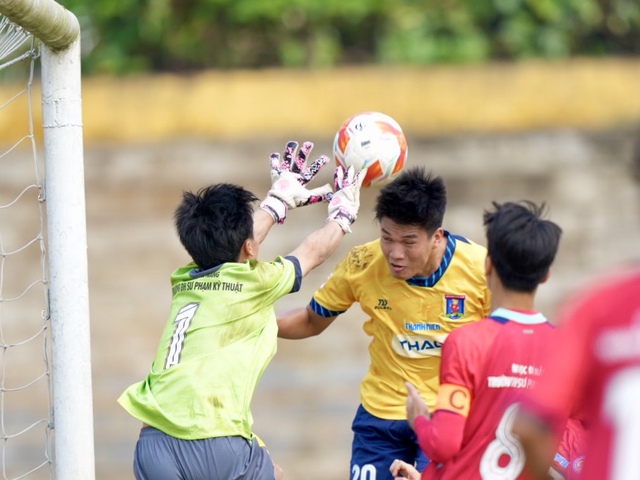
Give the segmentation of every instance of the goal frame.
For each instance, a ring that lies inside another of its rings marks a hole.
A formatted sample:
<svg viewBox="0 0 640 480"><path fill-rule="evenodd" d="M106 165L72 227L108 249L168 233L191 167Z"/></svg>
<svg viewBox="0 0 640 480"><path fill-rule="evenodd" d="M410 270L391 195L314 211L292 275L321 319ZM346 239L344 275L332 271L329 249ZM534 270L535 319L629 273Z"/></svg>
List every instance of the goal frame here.
<svg viewBox="0 0 640 480"><path fill-rule="evenodd" d="M75 15L53 0L0 0L0 13L33 35L41 41L41 78L43 145L45 172L45 200L47 223L48 297L52 344L53 429L54 439L54 465L57 478L65 480L77 479L90 480L95 478L94 429L91 362L88 274L81 85L80 25Z"/></svg>

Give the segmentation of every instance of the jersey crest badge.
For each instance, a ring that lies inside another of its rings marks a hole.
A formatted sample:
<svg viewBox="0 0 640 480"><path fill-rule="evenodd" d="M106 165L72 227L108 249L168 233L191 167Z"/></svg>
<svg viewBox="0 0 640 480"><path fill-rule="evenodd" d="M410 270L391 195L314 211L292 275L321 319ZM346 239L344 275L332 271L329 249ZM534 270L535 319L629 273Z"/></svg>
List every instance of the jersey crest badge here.
<svg viewBox="0 0 640 480"><path fill-rule="evenodd" d="M586 456L578 456L572 463L572 467L575 472L579 474L582 473L583 469L583 465L585 457Z"/></svg>
<svg viewBox="0 0 640 480"><path fill-rule="evenodd" d="M465 303L466 295L445 295L445 316L450 319L455 320L463 318L465 314Z"/></svg>

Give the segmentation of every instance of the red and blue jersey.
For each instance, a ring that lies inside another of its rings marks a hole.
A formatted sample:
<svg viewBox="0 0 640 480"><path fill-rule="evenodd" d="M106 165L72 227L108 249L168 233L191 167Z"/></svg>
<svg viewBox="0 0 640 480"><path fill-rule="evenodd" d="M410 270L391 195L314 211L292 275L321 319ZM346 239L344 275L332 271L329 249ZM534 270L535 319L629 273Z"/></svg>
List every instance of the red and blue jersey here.
<svg viewBox="0 0 640 480"><path fill-rule="evenodd" d="M435 411L430 422L424 416L416 419L416 431L421 447L432 461L423 473L423 479L467 479L500 478L523 479L524 455L521 447L510 431L517 406L515 401L521 391L532 388L543 372L542 363L545 347L556 330L541 313L498 309L482 321L463 326L450 333L444 345L440 376L440 387Z"/></svg>

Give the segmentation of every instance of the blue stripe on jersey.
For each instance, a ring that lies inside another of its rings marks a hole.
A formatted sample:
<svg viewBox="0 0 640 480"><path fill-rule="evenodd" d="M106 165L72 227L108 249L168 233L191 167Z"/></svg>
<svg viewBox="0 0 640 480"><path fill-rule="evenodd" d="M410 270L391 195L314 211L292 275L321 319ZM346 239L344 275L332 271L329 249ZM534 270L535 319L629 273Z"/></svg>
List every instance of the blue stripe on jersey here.
<svg viewBox="0 0 640 480"><path fill-rule="evenodd" d="M510 321L509 319L504 317L499 317L495 316L491 315L493 316L487 317L491 320L495 321L499 323L504 324L508 323Z"/></svg>
<svg viewBox="0 0 640 480"><path fill-rule="evenodd" d="M448 231L444 230L447 237L447 246L440 265L436 271L428 277L421 277L415 276L407 280L407 283L413 286L428 287L433 287L440 279L443 276L447 269L455 252L456 246L456 241L459 239L468 243L468 241L462 237L455 235L451 235Z"/></svg>
<svg viewBox="0 0 640 480"><path fill-rule="evenodd" d="M291 256L285 256L285 258L289 260L294 264L295 270L295 280L292 289L290 293L294 293L299 291L301 287L302 281L303 275L302 277L301 267L299 261L297 257Z"/></svg>
<svg viewBox="0 0 640 480"><path fill-rule="evenodd" d="M455 240L465 242L463 243L471 244L471 243L467 238L460 235L452 234L451 235Z"/></svg>
<svg viewBox="0 0 640 480"><path fill-rule="evenodd" d="M316 300L312 298L309 305L315 313L323 317L333 317L341 314L345 312L345 310L341 311L333 311L326 308L319 304Z"/></svg>

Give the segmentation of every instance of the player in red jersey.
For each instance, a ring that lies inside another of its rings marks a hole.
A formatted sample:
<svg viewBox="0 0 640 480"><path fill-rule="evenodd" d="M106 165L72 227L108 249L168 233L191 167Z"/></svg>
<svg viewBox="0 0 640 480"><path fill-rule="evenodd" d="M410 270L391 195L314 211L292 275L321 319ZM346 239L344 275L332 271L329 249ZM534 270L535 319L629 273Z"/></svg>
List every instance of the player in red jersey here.
<svg viewBox="0 0 640 480"><path fill-rule="evenodd" d="M586 439L586 430L582 422L576 419L570 418L568 421L563 434L562 440L555 454L551 467L548 471L548 475L542 478L550 480L579 480L585 457L584 455ZM395 480L421 480L421 473L412 465L397 458L391 465L390 470Z"/></svg>
<svg viewBox="0 0 640 480"><path fill-rule="evenodd" d="M561 442L555 454L547 476L541 477L550 480L580 480L585 457L584 453L586 448L586 429L580 420L570 418L565 428ZM415 467L397 458L391 465L390 470L395 480L421 480L421 474Z"/></svg>
<svg viewBox="0 0 640 480"><path fill-rule="evenodd" d="M536 479L544 479L544 470L551 460L550 452L557 441L559 427L569 411L581 410L581 419L589 426L581 480L635 480L640 478L640 411L636 406L640 393L640 268L635 265L598 279L598 283L577 292L565 305L559 319L558 335L552 346L544 379L531 394L518 415L514 427L527 454L527 467ZM632 167L635 180L640 182L640 136L638 136Z"/></svg>
<svg viewBox="0 0 640 480"><path fill-rule="evenodd" d="M432 416L416 388L408 382L407 417L417 435L420 446L431 462L422 473L422 479L523 479L524 454L516 438L510 433L517 406L513 403L516 392L530 388L540 378L543 347L554 333L554 328L533 306L538 285L546 281L559 244L561 229L553 222L543 219L544 207L529 202L494 204L495 209L484 213L488 252L485 268L487 282L492 294L492 312L488 318L459 328L451 333L444 344L437 404Z"/></svg>
<svg viewBox="0 0 640 480"><path fill-rule="evenodd" d="M565 417L579 404L583 405L583 415L588 427L588 439L581 480L635 480L640 478L640 411L637 405L640 398L640 269L635 268L599 279L598 284L584 289L569 300L559 314L557 336L551 346L549 356L545 361L545 376L523 405L515 427L527 455L527 464L534 478L543 480L545 469L552 459L548 452L552 451Z"/></svg>

